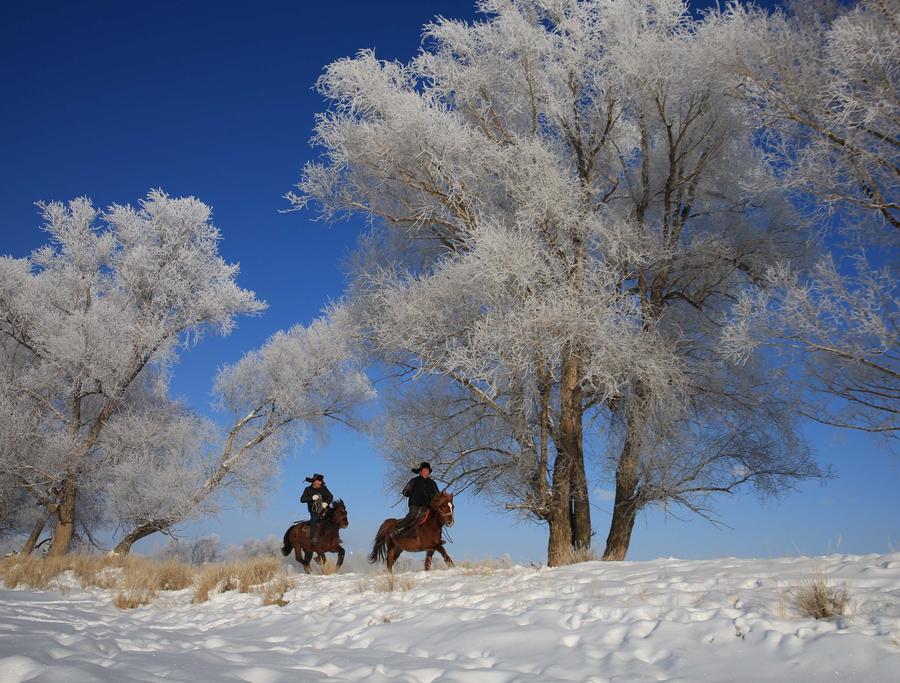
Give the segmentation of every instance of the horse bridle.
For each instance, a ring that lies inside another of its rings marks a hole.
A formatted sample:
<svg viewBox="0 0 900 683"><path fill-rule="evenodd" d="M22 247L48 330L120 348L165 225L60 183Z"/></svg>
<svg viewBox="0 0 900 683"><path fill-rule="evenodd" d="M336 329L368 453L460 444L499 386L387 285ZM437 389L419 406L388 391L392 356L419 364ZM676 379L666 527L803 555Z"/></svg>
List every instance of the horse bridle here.
<svg viewBox="0 0 900 683"><path fill-rule="evenodd" d="M443 504L434 509L440 514L443 526L448 527L452 527L454 522L453 517L453 502L451 496L446 502L446 504L449 508L449 512L445 513L442 508L445 506ZM449 522L446 520L449 515Z"/></svg>

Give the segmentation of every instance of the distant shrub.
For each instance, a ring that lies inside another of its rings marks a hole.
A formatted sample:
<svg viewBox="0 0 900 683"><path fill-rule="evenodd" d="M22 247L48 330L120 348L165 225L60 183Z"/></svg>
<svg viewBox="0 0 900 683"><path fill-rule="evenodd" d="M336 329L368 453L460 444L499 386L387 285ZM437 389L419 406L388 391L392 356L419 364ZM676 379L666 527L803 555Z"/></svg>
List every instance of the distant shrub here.
<svg viewBox="0 0 900 683"><path fill-rule="evenodd" d="M829 585L822 569L816 569L813 576L795 588L793 595L793 602L802 615L816 619L826 619L844 615L847 609L849 601L849 594L846 585L836 587Z"/></svg>

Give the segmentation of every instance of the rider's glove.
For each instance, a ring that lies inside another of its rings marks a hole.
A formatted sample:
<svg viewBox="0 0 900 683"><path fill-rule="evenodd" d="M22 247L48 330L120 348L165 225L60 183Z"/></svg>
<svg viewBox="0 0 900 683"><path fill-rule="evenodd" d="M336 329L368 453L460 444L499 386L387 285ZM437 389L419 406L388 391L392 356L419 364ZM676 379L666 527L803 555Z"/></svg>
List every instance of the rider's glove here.
<svg viewBox="0 0 900 683"><path fill-rule="evenodd" d="M312 500L318 500L320 499L320 495L319 494L315 494L314 496L313 494Z"/></svg>

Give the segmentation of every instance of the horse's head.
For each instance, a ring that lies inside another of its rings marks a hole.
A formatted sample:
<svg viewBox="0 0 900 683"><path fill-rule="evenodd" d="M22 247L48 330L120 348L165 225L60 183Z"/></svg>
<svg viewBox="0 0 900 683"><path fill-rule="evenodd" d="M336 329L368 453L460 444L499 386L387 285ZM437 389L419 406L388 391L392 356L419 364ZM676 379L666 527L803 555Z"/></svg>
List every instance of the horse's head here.
<svg viewBox="0 0 900 683"><path fill-rule="evenodd" d="M340 528L346 528L349 524L348 516L345 504L342 499L337 499L332 505L329 512L332 521Z"/></svg>
<svg viewBox="0 0 900 683"><path fill-rule="evenodd" d="M449 527L453 526L454 520L454 513L453 494L442 491L433 497L430 503L430 508L439 514L443 525Z"/></svg>

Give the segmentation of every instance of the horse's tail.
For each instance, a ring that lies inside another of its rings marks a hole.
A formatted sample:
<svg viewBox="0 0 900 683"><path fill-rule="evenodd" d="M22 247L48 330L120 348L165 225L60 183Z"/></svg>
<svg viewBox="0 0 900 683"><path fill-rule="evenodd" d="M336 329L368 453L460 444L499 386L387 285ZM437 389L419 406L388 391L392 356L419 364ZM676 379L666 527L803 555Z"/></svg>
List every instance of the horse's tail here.
<svg viewBox="0 0 900 683"><path fill-rule="evenodd" d="M388 519L380 527L375 537L372 550L368 556L368 561L373 564L377 562L386 560L387 547L387 543L390 530L396 520Z"/></svg>
<svg viewBox="0 0 900 683"><path fill-rule="evenodd" d="M289 538L291 531L294 528L292 524L285 533L283 539L283 547L279 550L281 550L282 555L286 556L290 554L293 548Z"/></svg>

